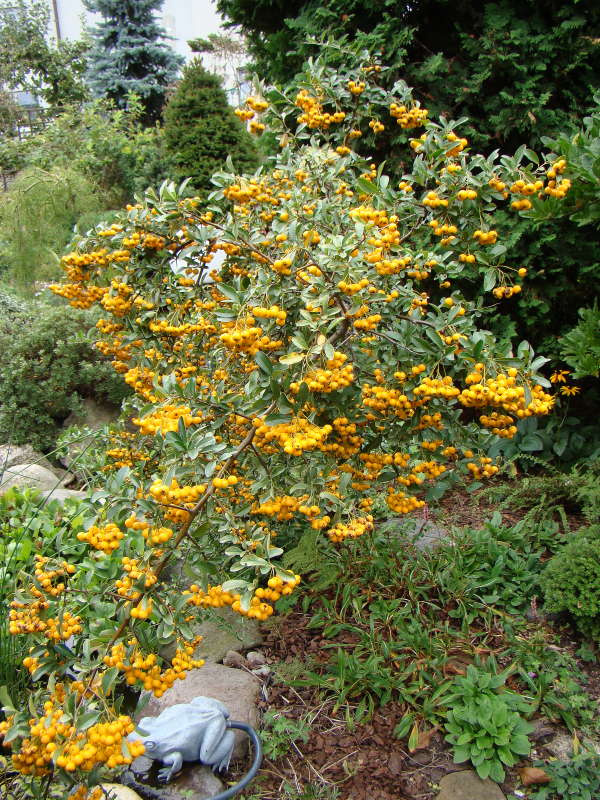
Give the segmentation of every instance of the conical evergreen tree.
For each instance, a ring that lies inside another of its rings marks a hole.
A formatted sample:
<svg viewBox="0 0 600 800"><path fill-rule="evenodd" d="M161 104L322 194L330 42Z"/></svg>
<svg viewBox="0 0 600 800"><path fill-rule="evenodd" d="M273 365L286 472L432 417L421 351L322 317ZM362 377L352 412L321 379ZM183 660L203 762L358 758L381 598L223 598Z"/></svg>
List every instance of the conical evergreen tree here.
<svg viewBox="0 0 600 800"><path fill-rule="evenodd" d="M159 118L167 88L175 79L184 59L178 55L162 40L167 36L157 21L155 14L163 5L163 0L83 0L88 11L100 13L104 19L92 30L93 46L89 56L90 62L88 80L96 96L111 98L119 107L125 107L128 93L134 93L140 97L146 110L146 121L151 122Z"/></svg>
<svg viewBox="0 0 600 800"><path fill-rule="evenodd" d="M179 178L191 177L193 187L199 191L211 189L210 177L222 167L229 155L238 173L256 169L258 159L252 138L234 114L221 84L221 79L204 68L200 59L194 59L184 70L182 79L164 111L164 129L167 148Z"/></svg>

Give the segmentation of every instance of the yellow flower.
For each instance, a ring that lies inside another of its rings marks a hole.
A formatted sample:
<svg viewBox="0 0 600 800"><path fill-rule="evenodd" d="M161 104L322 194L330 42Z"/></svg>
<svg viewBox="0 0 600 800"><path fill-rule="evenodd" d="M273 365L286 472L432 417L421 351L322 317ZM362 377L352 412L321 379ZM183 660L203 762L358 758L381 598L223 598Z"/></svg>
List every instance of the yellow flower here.
<svg viewBox="0 0 600 800"><path fill-rule="evenodd" d="M578 394L580 391L580 387L574 386L564 386L560 388L561 394L568 396L572 396Z"/></svg>
<svg viewBox="0 0 600 800"><path fill-rule="evenodd" d="M566 382L566 375L570 374L570 371L566 370L561 370L559 371L555 371L550 377L550 381L553 383L557 383L561 382L562 383Z"/></svg>

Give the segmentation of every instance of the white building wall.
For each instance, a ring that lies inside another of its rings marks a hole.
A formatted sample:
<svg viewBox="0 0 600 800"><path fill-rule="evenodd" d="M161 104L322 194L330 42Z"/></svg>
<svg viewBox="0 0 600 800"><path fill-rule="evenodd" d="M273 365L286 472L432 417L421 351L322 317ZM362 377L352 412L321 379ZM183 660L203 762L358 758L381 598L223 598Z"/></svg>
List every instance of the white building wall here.
<svg viewBox="0 0 600 800"><path fill-rule="evenodd" d="M187 40L201 37L206 38L208 34L220 31L221 20L210 0L165 0L160 15L162 24L169 36L174 37L170 43L174 50L189 60L192 55L187 44ZM75 39L80 36L85 22L89 27L93 26L95 16L86 11L81 0L51 0L51 4L56 7L61 38Z"/></svg>

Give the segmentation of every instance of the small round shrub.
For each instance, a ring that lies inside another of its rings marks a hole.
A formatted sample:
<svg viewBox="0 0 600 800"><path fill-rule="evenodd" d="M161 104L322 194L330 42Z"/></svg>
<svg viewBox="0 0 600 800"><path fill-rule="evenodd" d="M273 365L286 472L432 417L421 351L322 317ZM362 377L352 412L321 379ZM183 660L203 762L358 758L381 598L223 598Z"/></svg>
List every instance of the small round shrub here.
<svg viewBox="0 0 600 800"><path fill-rule="evenodd" d="M595 525L579 530L569 541L548 563L541 577L541 583L544 594L546 611L557 613L567 611L572 615L577 626L583 634L600 641L600 526Z"/></svg>
<svg viewBox="0 0 600 800"><path fill-rule="evenodd" d="M95 322L89 312L78 311L67 316L63 309L42 304L31 304L26 312L0 317L0 441L9 441L16 444L30 443L34 448L49 452L53 447L61 424L71 412L78 409L82 398L87 397L118 404L124 396L123 385L107 361L92 345L86 334Z"/></svg>

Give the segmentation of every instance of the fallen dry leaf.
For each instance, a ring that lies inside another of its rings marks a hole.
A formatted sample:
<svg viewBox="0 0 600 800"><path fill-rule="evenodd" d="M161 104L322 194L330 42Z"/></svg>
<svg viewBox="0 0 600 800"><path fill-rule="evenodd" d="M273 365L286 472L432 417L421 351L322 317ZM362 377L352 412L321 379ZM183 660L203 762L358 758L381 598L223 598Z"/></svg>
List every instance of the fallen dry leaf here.
<svg viewBox="0 0 600 800"><path fill-rule="evenodd" d="M525 767L518 770L519 775L524 786L528 786L536 784L545 784L550 782L550 777L543 769L535 767Z"/></svg>

